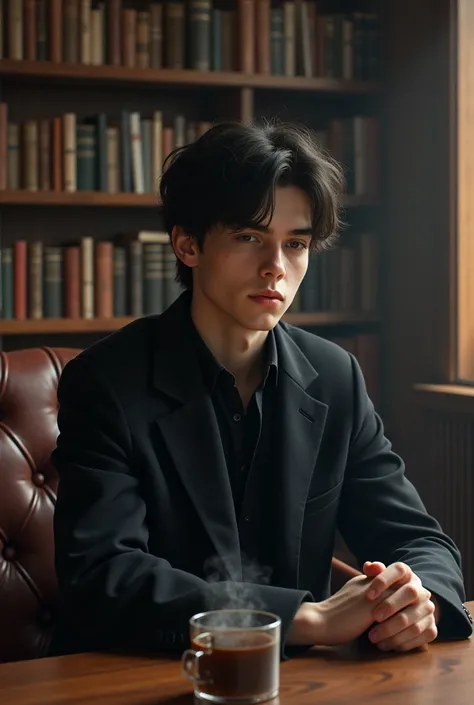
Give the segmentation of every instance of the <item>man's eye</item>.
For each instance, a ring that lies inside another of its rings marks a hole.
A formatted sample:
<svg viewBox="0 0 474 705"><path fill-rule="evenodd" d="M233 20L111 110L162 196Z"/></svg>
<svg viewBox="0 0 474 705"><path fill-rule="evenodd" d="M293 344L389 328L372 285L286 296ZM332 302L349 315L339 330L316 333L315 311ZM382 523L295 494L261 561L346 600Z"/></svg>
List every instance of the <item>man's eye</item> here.
<svg viewBox="0 0 474 705"><path fill-rule="evenodd" d="M253 238L254 239L255 239L255 235L249 234L240 234L238 237L239 240L246 242L251 242Z"/></svg>
<svg viewBox="0 0 474 705"><path fill-rule="evenodd" d="M300 250L307 249L307 244L303 242L299 241L291 241L288 243L291 249L298 249Z"/></svg>

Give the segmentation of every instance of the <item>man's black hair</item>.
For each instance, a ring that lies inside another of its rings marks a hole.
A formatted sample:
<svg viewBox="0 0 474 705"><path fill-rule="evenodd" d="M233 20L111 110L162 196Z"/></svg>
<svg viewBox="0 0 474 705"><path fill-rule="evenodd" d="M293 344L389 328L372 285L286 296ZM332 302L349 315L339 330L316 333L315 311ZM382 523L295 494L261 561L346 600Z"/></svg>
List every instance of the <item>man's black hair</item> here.
<svg viewBox="0 0 474 705"><path fill-rule="evenodd" d="M312 249L323 249L334 239L340 226L340 201L344 180L341 167L318 146L311 131L304 127L272 121L262 125L231 122L216 124L195 142L175 150L165 160L160 185L161 210L165 229L171 235L174 226L179 226L194 239L201 250L207 233L215 226L250 227L254 224L268 225L272 218L276 186L293 186L301 188L311 201ZM192 270L177 259L176 279L186 288L192 289Z"/></svg>

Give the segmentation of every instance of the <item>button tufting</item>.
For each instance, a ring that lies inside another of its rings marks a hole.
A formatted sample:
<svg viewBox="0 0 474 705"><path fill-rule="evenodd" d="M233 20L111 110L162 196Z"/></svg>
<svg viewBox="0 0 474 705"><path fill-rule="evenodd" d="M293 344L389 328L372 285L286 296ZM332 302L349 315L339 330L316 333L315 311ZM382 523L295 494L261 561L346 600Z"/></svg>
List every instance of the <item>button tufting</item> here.
<svg viewBox="0 0 474 705"><path fill-rule="evenodd" d="M38 487L42 487L45 483L45 478L43 474L39 472L35 472L32 476L32 480L34 484Z"/></svg>
<svg viewBox="0 0 474 705"><path fill-rule="evenodd" d="M16 557L16 553L15 549L11 546L6 545L8 546L5 546L3 552L3 556L6 561L13 561Z"/></svg>

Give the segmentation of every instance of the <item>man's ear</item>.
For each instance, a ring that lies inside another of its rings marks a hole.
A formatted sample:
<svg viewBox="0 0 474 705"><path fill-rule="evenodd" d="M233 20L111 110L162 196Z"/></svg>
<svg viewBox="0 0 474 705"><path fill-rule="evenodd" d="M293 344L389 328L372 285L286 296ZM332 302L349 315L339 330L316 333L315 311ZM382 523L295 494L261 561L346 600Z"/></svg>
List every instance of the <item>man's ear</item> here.
<svg viewBox="0 0 474 705"><path fill-rule="evenodd" d="M199 252L197 243L193 237L185 232L180 226L174 226L171 235L171 242L176 256L182 263L191 268L195 267L197 265Z"/></svg>

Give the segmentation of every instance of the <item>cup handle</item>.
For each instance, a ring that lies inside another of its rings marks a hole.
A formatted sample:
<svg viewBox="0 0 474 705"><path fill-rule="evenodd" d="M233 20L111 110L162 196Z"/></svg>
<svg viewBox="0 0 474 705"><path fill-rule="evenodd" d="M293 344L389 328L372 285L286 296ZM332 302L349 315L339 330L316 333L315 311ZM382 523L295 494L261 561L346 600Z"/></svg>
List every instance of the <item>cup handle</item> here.
<svg viewBox="0 0 474 705"><path fill-rule="evenodd" d="M199 667L199 660L204 655L205 651L196 651L188 649L182 654L182 671L183 675L196 683L200 683L204 682L201 677Z"/></svg>

